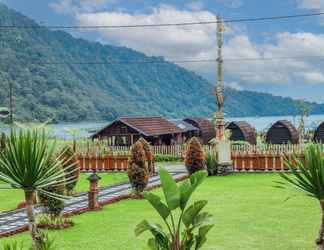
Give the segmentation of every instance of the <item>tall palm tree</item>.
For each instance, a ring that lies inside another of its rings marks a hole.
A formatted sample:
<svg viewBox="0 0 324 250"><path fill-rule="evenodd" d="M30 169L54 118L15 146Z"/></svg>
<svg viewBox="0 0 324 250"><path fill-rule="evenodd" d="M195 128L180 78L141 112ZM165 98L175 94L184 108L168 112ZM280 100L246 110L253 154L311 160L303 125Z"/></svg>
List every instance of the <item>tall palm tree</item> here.
<svg viewBox="0 0 324 250"><path fill-rule="evenodd" d="M34 203L34 198L36 193L42 193L60 199L65 198L56 194L46 192L45 189L50 186L60 185L64 181L69 182L70 180L64 179L65 173L59 166L64 163L61 156L55 154L55 142L50 142L47 138L43 129L22 129L18 132L13 130L7 139L5 147L0 153L0 180L8 184L11 188L20 189L24 191L27 208L27 212L29 227L33 242L32 247L33 250L39 250L42 244L42 238L38 230L35 222Z"/></svg>
<svg viewBox="0 0 324 250"><path fill-rule="evenodd" d="M306 148L305 153L305 161L303 161L297 157L295 157L291 160L286 159L285 164L290 169L291 173L280 173L281 177L283 178L296 189L303 192L308 196L314 198L318 200L320 204L322 215L321 220L321 224L318 236L316 243L318 250L324 250L324 161L323 150L322 146L318 145L311 145ZM278 187L283 187L283 185L288 183L279 182L280 186Z"/></svg>

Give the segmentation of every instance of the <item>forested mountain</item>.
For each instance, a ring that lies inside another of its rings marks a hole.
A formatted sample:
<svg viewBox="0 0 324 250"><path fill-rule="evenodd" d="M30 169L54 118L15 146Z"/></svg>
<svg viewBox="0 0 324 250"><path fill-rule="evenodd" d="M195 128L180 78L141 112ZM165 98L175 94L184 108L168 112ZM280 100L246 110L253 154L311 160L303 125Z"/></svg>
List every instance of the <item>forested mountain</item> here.
<svg viewBox="0 0 324 250"><path fill-rule="evenodd" d="M211 84L198 75L172 63L150 64L123 63L107 64L95 64L95 62L108 61L165 61L159 57L150 57L130 49L122 47L110 46L75 38L69 34L61 31L53 31L45 29L0 29L0 105L8 106L9 83L13 83L14 89L15 117L20 120L45 120L52 117L57 121L73 121L110 120L121 115L162 115L168 117L203 116L211 116L215 109L215 99L213 95L213 88ZM247 91L239 91L232 89L226 89L226 111L228 115L238 116L265 115L280 115L296 113L296 102L289 98L276 97L271 95ZM15 11L9 9L4 5L0 3L0 25L11 25L36 26L35 22ZM314 113L324 113L324 105L312 104ZM62 64L62 62L93 62L93 64Z"/></svg>

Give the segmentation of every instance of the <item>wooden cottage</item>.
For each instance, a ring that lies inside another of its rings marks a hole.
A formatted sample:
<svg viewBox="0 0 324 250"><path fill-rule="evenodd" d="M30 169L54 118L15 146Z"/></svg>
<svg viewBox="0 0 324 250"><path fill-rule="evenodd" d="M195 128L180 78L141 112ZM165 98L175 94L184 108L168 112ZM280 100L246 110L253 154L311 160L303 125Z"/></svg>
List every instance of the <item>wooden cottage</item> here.
<svg viewBox="0 0 324 250"><path fill-rule="evenodd" d="M208 144L211 139L215 138L215 134L216 134L214 126L211 121L205 118L187 118L182 121L184 121L190 124L199 129L199 137L200 137L203 144Z"/></svg>
<svg viewBox="0 0 324 250"><path fill-rule="evenodd" d="M91 137L94 139L106 139L110 145L119 146L129 146L136 142L140 137L144 138L153 145L170 145L180 143L182 143L182 135L185 131L177 126L173 123L161 117L122 117L115 120L111 123L97 132Z"/></svg>
<svg viewBox="0 0 324 250"><path fill-rule="evenodd" d="M173 123L179 128L183 130L184 131L182 134L182 142L186 142L188 140L193 137L199 137L199 130L198 128L194 126L189 123L182 120L169 120Z"/></svg>
<svg viewBox="0 0 324 250"><path fill-rule="evenodd" d="M266 135L266 142L270 144L287 144L289 143L294 144L298 144L299 140L299 135L298 131L289 120L279 120L271 126Z"/></svg>
<svg viewBox="0 0 324 250"><path fill-rule="evenodd" d="M235 121L231 122L226 125L226 129L230 130L231 134L230 139L232 141L245 141L253 145L257 144L256 143L256 137L257 137L255 128L253 127L248 123L244 121Z"/></svg>
<svg viewBox="0 0 324 250"><path fill-rule="evenodd" d="M313 139L315 142L324 143L324 122L322 122L316 129L314 134L314 138Z"/></svg>

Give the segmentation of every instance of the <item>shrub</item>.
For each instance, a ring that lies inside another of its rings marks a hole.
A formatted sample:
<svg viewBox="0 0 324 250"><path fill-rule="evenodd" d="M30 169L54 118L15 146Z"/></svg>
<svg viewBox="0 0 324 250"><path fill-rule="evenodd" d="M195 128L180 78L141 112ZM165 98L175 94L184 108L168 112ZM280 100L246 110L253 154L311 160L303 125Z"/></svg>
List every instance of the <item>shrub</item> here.
<svg viewBox="0 0 324 250"><path fill-rule="evenodd" d="M44 208L44 212L48 214L52 217L56 217L60 215L64 208L64 200L58 198L59 196L63 196L65 193L66 187L65 180L64 182L65 177L61 177L61 182L58 184L52 185L45 188L43 188L43 192L39 192L38 195L39 199L42 204ZM57 166L58 169L62 170L62 166ZM50 194L55 194L57 197L55 197Z"/></svg>
<svg viewBox="0 0 324 250"><path fill-rule="evenodd" d="M185 165L189 174L193 174L197 171L204 170L206 167L203 149L200 142L198 138L194 137L192 138L191 138L188 144L185 155Z"/></svg>
<svg viewBox="0 0 324 250"><path fill-rule="evenodd" d="M218 162L218 160L217 153L213 151L208 151L205 153L205 157L206 165L208 173L210 176L215 175L217 174Z"/></svg>
<svg viewBox="0 0 324 250"><path fill-rule="evenodd" d="M44 214L39 214L36 219L37 225L41 228L57 230L67 228L73 226L74 224L72 220L68 218L62 216L52 217L48 215Z"/></svg>
<svg viewBox="0 0 324 250"><path fill-rule="evenodd" d="M131 148L131 156L129 162L128 171L127 171L129 179L130 182L133 189L137 194L142 193L145 188L147 185L149 177L148 174L148 169L146 160L145 153L142 143L138 140Z"/></svg>
<svg viewBox="0 0 324 250"><path fill-rule="evenodd" d="M73 150L70 146L65 146L62 151L61 154L63 161L62 167L65 173L66 184L65 188L68 195L71 195L79 179L80 173L80 168L78 162L78 161Z"/></svg>
<svg viewBox="0 0 324 250"><path fill-rule="evenodd" d="M182 160L182 158L178 156L170 155L156 154L155 157L155 162L181 162Z"/></svg>
<svg viewBox="0 0 324 250"><path fill-rule="evenodd" d="M141 137L139 140L142 143L144 151L145 151L145 155L147 163L147 167L148 167L149 174L153 174L154 172L154 163L153 158L154 158L150 145L145 139Z"/></svg>
<svg viewBox="0 0 324 250"><path fill-rule="evenodd" d="M148 245L150 249L169 250L181 250L200 249L206 241L206 235L213 226L211 221L212 215L207 212L202 212L202 209L206 206L207 202L206 200L197 201L188 207L189 201L191 196L196 189L202 182L206 176L206 172L202 171L197 172L190 176L190 178L181 183L179 187L168 172L168 171L162 168L159 172L163 191L166 203L162 202L160 197L159 197L153 193L145 193L144 196L161 217L165 224L168 232L164 231L161 225L145 220L138 224L135 230L137 236L146 231L150 231L154 237L148 240Z"/></svg>

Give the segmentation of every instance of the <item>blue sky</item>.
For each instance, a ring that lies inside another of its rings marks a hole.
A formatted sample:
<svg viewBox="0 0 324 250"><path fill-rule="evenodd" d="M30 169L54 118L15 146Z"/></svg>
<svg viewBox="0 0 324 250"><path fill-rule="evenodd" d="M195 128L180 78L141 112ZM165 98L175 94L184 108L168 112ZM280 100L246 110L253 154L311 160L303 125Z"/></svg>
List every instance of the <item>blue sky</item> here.
<svg viewBox="0 0 324 250"><path fill-rule="evenodd" d="M320 102L324 102L324 59L304 58L306 56L324 56L324 16L279 21L252 23L239 23L226 25L224 50L225 70L225 80L226 84L235 88L261 91L286 96ZM289 15L324 11L324 0L273 0L269 1L251 0L195 0L191 1L177 0L164 1L154 0L30 0L28 2L19 0L0 0L10 7L19 11L40 23L56 25L62 24L105 25L148 23L186 22L206 20L213 20L216 14L221 14L225 19L236 18L284 15ZM100 42L130 47L150 55L156 55L163 56L170 60L175 59L204 59L216 57L215 36L215 25L206 25L204 26L164 28L154 29L106 30L99 30L89 33L85 31L76 32L72 35ZM211 81L215 81L215 64L193 64L184 66L202 75ZM227 61L225 59L262 58L265 57L300 57L294 60L250 61Z"/></svg>

